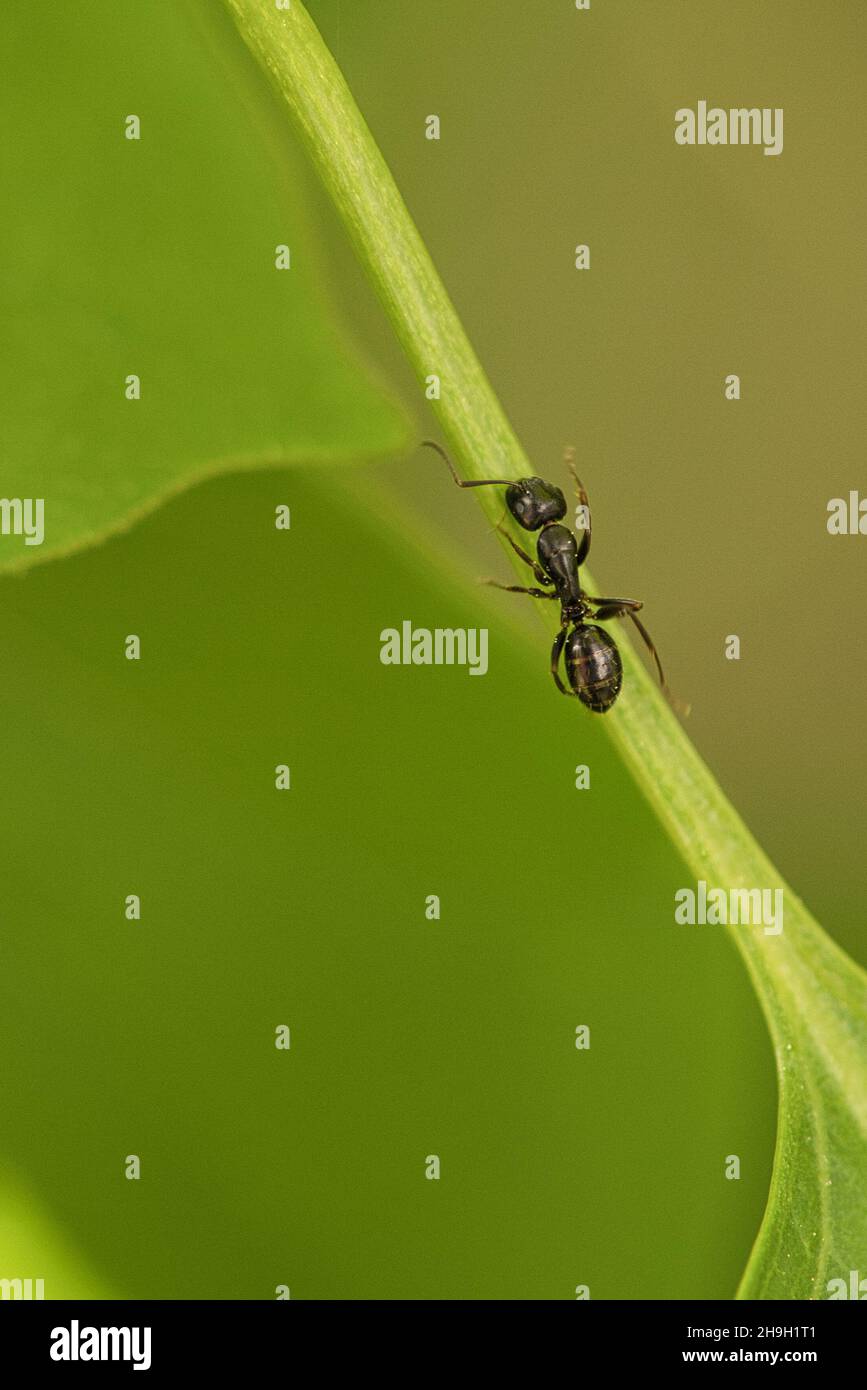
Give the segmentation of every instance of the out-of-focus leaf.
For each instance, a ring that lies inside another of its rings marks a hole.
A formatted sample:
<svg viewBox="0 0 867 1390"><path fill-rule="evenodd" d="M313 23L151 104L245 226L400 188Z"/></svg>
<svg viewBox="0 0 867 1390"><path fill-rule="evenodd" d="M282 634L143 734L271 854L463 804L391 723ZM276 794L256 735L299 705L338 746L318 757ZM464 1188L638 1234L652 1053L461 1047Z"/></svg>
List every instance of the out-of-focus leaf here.
<svg viewBox="0 0 867 1390"><path fill-rule="evenodd" d="M405 443L406 421L343 343L323 304L315 238L303 216L306 174L299 172L266 90L220 8L209 3L126 5L100 0L73 9L17 2L0 11L4 80L0 89L5 207L0 268L3 339L0 373L0 493L4 498L45 499L44 543L27 545L23 534L0 534L0 568L12 568L88 545L195 479L227 468L281 461L353 458L394 451ZM291 269L275 268L276 246L289 246ZM127 376L140 377L140 400L125 398ZM127 116L140 118L140 140L125 138Z"/></svg>
<svg viewBox="0 0 867 1390"><path fill-rule="evenodd" d="M23 1298L44 1299L70 1298L83 1299L107 1299L115 1296L109 1285L94 1272L81 1249L75 1248L69 1234L55 1223L27 1184L5 1173L0 1178L0 1278L9 1281L0 1294L1 1299Z"/></svg>

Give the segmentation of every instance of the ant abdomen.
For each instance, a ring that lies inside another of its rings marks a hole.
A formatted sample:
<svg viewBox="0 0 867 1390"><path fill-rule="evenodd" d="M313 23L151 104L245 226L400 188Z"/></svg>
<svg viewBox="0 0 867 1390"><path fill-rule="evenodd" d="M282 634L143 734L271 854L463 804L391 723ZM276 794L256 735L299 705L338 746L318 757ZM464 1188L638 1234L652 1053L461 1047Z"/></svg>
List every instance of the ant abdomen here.
<svg viewBox="0 0 867 1390"><path fill-rule="evenodd" d="M565 663L568 680L573 691L584 705L594 712L603 713L610 709L616 700L622 686L622 663L616 644L606 631L592 624L576 626L568 635L565 644Z"/></svg>

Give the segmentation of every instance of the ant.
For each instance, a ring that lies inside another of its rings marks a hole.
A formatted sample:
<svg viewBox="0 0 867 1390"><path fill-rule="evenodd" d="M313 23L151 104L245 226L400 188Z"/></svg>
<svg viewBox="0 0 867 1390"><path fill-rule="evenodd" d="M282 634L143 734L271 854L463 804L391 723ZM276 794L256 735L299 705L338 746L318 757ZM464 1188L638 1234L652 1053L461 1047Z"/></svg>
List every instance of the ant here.
<svg viewBox="0 0 867 1390"><path fill-rule="evenodd" d="M506 487L505 500L510 515L525 530L539 532L535 560L499 525L514 551L533 571L539 587L504 585L492 580L487 582L504 590L560 603L560 629L552 645L551 674L560 693L576 697L591 711L605 714L614 704L622 686L622 662L613 638L593 621L628 616L633 621L654 660L663 691L671 699L655 644L636 614L644 605L633 599L593 597L582 591L578 569L589 553L591 538L587 493L570 462L570 469L587 523L579 538L561 522L568 509L562 489L540 478L461 480L443 447L427 439L422 444L435 450L445 461L457 486L464 488L494 485ZM568 689L560 677L560 662L564 649Z"/></svg>

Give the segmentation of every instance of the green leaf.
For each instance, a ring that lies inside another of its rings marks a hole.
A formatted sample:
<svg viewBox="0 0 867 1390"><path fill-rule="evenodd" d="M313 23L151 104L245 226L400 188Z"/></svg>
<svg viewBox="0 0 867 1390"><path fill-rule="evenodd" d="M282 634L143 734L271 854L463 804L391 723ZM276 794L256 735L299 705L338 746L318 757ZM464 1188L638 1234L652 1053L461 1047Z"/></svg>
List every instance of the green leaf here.
<svg viewBox="0 0 867 1390"><path fill-rule="evenodd" d="M539 650L510 636L511 605L418 555L415 530L394 529L392 512L367 516L345 496L360 471L319 465L217 477L178 497L108 544L0 581L0 716L7 795L0 806L4 861L0 1014L0 1166L8 1161L85 1264L82 1271L54 1269L27 1210L10 1211L21 1237L7 1247L0 1215L0 1275L49 1275L47 1298L81 1293L89 1266L118 1297L268 1299L284 1281L297 1299L573 1299L576 1283L589 1282L593 1298L724 1297L737 1280L760 1214L771 1146L772 1069L759 1014L726 941L709 930L699 950L685 951L671 918L669 890L683 868L607 741L604 721L584 720L546 688ZM481 681L458 667L388 668L379 661L381 628L408 615L424 625L489 626L491 669ZM261 524L271 499L292 487L293 531L279 534ZM535 721L530 774L514 758L515 715ZM571 775L576 732L595 782L592 798L575 792ZM735 1130L745 1166L741 1183L724 1183L721 1160ZM574 826L572 842L553 849L544 821ZM131 614L143 644L140 662L123 656ZM325 519L332 564L309 564ZM575 1024L593 1023L593 1049L575 1051ZM541 789L546 815L524 809L529 780ZM443 1182L424 1180L427 1153L443 1156ZM292 791L275 791L275 763L291 763ZM513 873L514 858L528 844L538 873ZM442 921L425 919L425 894L442 894ZM275 1051L275 1024L292 1027L291 1052ZM581 900L581 927L562 905L570 888ZM140 894L141 920L125 919L126 894ZM141 1181L126 1180L128 1154L141 1156ZM467 496L444 497L458 513Z"/></svg>
<svg viewBox="0 0 867 1390"><path fill-rule="evenodd" d="M44 543L28 546L22 534L0 534L0 568L15 568L87 545L127 523L179 488L221 470L294 460L356 459L398 449L407 443L407 420L342 342L323 304L316 240L298 207L307 172L298 169L275 106L222 10L205 0L138 6L97 0L73 11L50 6L4 6L0 26L5 62L0 108L6 152L4 252L0 266L4 340L0 392L4 497L45 499ZM275 268L276 246L290 246L291 269ZM140 140L124 135L129 114L140 117ZM126 399L127 377L140 377L140 400Z"/></svg>
<svg viewBox="0 0 867 1390"><path fill-rule="evenodd" d="M824 934L750 835L655 688L637 656L625 653L625 692L605 724L638 783L694 874L712 887L779 889L784 893L785 926L782 935L766 935L761 927L730 928L761 1001L775 1047L780 1087L778 1144L768 1210L738 1296L768 1298L826 1298L828 1282L863 1266L867 1244L867 1205L863 1193L867 1156L867 978ZM445 435L466 477L519 476L533 472L479 363L383 159L337 67L300 0L284 12L251 0L225 0L248 46L279 88L311 157L384 304L419 381L434 370L443 378L442 398L435 406ZM476 495L493 523L499 519L501 499L482 489Z"/></svg>
<svg viewBox="0 0 867 1390"><path fill-rule="evenodd" d="M867 1161L867 1086L864 1081L867 1052L867 984L862 972L804 915L801 943L778 961L764 963L764 984L758 983L760 995L775 1012L773 1025L780 1085L779 1128L776 1157L767 1212L739 1290L741 1298L824 1298L834 1291L831 1281L842 1281L843 1297L851 1297L851 1272L863 1279L867 1241L867 1200L864 1195Z"/></svg>

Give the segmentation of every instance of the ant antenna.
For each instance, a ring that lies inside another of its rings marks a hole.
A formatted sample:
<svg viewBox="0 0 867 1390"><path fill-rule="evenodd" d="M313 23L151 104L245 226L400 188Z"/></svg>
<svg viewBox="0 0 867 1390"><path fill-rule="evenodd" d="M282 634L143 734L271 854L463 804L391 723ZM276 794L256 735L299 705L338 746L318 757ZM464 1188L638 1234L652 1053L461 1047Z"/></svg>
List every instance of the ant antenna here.
<svg viewBox="0 0 867 1390"><path fill-rule="evenodd" d="M456 485L462 488L469 488L489 485L508 486L516 479L508 479L464 480L459 477L450 458L444 449L437 442L430 440L421 441L422 447L428 447L436 451L446 463Z"/></svg>

